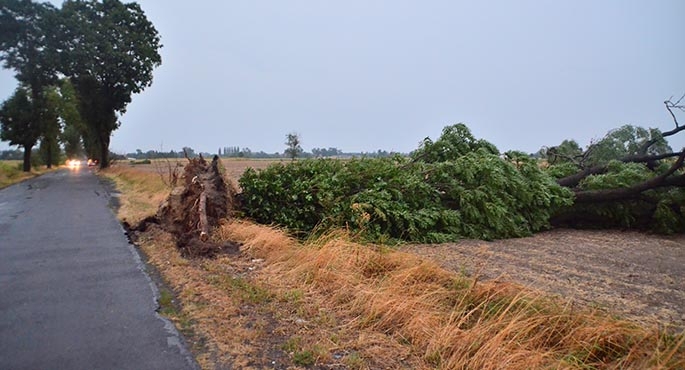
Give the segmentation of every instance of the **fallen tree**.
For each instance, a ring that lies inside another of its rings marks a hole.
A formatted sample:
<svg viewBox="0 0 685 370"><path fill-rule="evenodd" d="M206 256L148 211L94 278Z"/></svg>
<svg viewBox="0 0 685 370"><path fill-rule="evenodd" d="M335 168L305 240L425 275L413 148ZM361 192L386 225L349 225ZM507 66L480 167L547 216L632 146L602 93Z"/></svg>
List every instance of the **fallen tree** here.
<svg viewBox="0 0 685 370"><path fill-rule="evenodd" d="M501 153L492 143L474 137L464 124L448 125L436 141L426 138L409 157L397 157L381 160L366 158L347 161L317 160L298 161L287 165L278 164L261 171L248 169L240 179L243 213L261 223L281 225L302 236L332 228L345 228L374 241L404 240L414 242L447 242L465 238L496 239L525 236L553 226L612 228L618 227L648 229L662 233L685 232L685 173L683 169L685 150L673 152L665 139L684 130L675 119L676 128L663 133L658 130L627 126L611 131L605 138L583 150L574 142L565 141L565 147L547 151L548 167L542 170L541 162L525 153L513 152ZM680 102L685 96L674 103L667 101L669 112L683 109Z"/></svg>
<svg viewBox="0 0 685 370"><path fill-rule="evenodd" d="M573 205L560 211L550 220L554 226L591 227L597 228L610 227L625 227L647 229L664 233L685 232L685 172L683 168L685 157L685 148L674 152L668 145L666 139L685 130L685 126L680 125L674 110L684 111L685 107L681 103L685 95L675 102L668 100L664 102L675 126L672 130L662 132L656 129L648 130L631 126L624 126L611 132L599 142L591 144L585 151L569 153L568 148L549 148L550 173L564 174L557 179L558 184L573 191Z"/></svg>

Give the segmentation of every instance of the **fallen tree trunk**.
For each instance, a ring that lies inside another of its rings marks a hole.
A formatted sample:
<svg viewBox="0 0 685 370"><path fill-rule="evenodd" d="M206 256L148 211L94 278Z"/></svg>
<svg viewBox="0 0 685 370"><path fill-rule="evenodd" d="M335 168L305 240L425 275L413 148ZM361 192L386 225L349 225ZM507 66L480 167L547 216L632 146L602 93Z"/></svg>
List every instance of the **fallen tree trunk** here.
<svg viewBox="0 0 685 370"><path fill-rule="evenodd" d="M631 199L635 198L645 191L658 188L664 186L671 186L672 182L668 181L669 177L682 167L685 157L685 149L680 154L678 160L673 164L669 170L662 174L639 184L634 185L630 187L609 189L582 191L575 191L575 203L610 202ZM683 175L679 175L678 177L683 177Z"/></svg>

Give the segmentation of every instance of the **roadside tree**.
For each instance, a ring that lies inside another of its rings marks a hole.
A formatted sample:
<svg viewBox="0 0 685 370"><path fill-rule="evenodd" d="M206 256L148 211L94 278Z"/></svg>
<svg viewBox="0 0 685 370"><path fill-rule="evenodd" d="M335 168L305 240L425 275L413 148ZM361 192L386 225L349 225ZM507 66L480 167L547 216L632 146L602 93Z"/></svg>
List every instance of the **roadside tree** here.
<svg viewBox="0 0 685 370"><path fill-rule="evenodd" d="M57 145L56 141L54 109L48 97L50 88L56 81L58 56L56 46L57 10L49 3L35 3L31 1L5 0L0 3L0 58L5 68L14 70L22 92L15 94L15 101L10 102L6 113L14 117L8 124L11 128L10 136L14 138L13 142L21 141L21 145L27 152L24 156L24 171L30 171L31 148L36 144L37 135L43 137L41 143L44 148L51 147L51 150L46 150L48 167L53 163L51 154ZM13 109L20 106L27 111L19 113Z"/></svg>
<svg viewBox="0 0 685 370"><path fill-rule="evenodd" d="M13 95L0 106L0 137L2 140L9 141L11 145L16 145L20 146L24 149L23 160L23 171L28 172L31 170L31 158L32 150L41 135L42 129L40 122L34 119L33 111L34 107L25 88L18 88Z"/></svg>
<svg viewBox="0 0 685 370"><path fill-rule="evenodd" d="M118 0L91 1L69 0L62 5L59 36L62 50L68 50L63 55L61 67L64 74L70 78L80 98L80 112L87 131L84 136L84 143L89 154L95 154L102 169L109 166L109 145L112 132L120 126L119 115L125 113L127 105L131 102L132 94L139 93L152 84L153 76L153 69L161 64L161 57L158 52L161 47L159 34L137 3L125 4Z"/></svg>

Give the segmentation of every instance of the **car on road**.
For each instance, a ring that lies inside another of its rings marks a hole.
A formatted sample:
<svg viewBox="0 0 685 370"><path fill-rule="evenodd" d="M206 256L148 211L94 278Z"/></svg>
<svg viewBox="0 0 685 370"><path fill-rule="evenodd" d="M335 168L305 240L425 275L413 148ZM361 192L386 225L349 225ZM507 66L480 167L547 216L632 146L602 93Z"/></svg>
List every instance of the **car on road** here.
<svg viewBox="0 0 685 370"><path fill-rule="evenodd" d="M66 166L73 169L81 166L81 161L77 159L69 159L67 160L66 161Z"/></svg>

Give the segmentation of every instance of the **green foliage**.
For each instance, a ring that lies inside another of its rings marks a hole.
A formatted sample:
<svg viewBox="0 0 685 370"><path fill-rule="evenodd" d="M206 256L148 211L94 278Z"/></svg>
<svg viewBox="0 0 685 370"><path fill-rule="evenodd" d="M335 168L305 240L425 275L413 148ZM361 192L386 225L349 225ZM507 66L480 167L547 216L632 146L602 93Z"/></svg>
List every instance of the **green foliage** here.
<svg viewBox="0 0 685 370"><path fill-rule="evenodd" d="M652 221L650 225L650 229L661 234L669 234L682 233L685 229L685 189L681 188L677 188L662 192L661 197L652 216Z"/></svg>
<svg viewBox="0 0 685 370"><path fill-rule="evenodd" d="M576 204L560 213L574 213L579 221L574 226L593 228L632 228L645 229L664 234L671 234L685 231L685 188L659 188L646 191L637 197L621 201L603 202L591 204ZM579 183L578 189L582 191L624 188L629 187L642 183L667 170L670 165L665 163L654 171L640 163L625 163L618 161L610 161L608 165L608 171L603 174L589 176Z"/></svg>
<svg viewBox="0 0 685 370"><path fill-rule="evenodd" d="M302 149L299 135L296 133L290 133L286 135L286 149L284 152L284 154L293 160L299 156L303 153L303 149Z"/></svg>
<svg viewBox="0 0 685 370"><path fill-rule="evenodd" d="M602 139L589 147L589 165L603 164L613 160L617 160L630 155L638 155L643 144L648 141L655 140L655 142L645 154L654 155L666 153L672 151L658 129L647 129L630 125L625 125L617 129L611 131Z"/></svg>
<svg viewBox="0 0 685 370"><path fill-rule="evenodd" d="M84 143L89 155L100 160L100 166L104 168L109 165L109 143L111 133L120 126L116 113L124 113L132 95L151 85L153 69L162 63L158 51L161 46L158 33L152 24L148 21L139 5L134 3L124 4L117 0L101 2L68 1L64 3L61 13L62 21L65 26L61 35L62 46L71 51L65 55L64 71L71 79L81 99L80 112L87 128L84 134Z"/></svg>
<svg viewBox="0 0 685 370"><path fill-rule="evenodd" d="M473 138L464 125L458 125L446 130L436 146L425 145L411 159L402 157L342 161L325 159L299 161L287 165L277 164L258 172L249 168L240 179L245 213L259 222L283 225L295 232L306 234L318 228L345 227L371 240L380 241L395 239L419 242L440 242L466 238L491 239L529 235L548 226L548 218L558 208L570 204L571 195L569 191L560 187L538 167L535 161L524 154L512 152L502 159L491 144ZM433 160L448 157L453 159L438 161Z"/></svg>
<svg viewBox="0 0 685 370"><path fill-rule="evenodd" d="M31 168L31 155L32 149L38 140L41 134L42 126L40 121L37 117L37 109L34 103L31 99L27 90L20 87L15 91L14 95L4 102L0 108L0 139L9 141L11 145L18 145L24 147L24 154L23 171L28 172Z"/></svg>
<svg viewBox="0 0 685 370"><path fill-rule="evenodd" d="M499 153L498 149L492 144L484 140L475 138L465 124L459 123L444 128L439 139L434 142L429 138L424 139L419 148L410 155L414 160L429 163L443 162L456 159L468 153L476 151L481 149L487 153L498 155Z"/></svg>
<svg viewBox="0 0 685 370"><path fill-rule="evenodd" d="M579 189L584 190L611 189L611 188L628 187L643 182L654 176L654 173L641 163L624 163L617 161L612 161L608 163L608 173L586 177L579 185Z"/></svg>
<svg viewBox="0 0 685 370"><path fill-rule="evenodd" d="M550 147L545 150L543 149L541 152L543 158L547 159L548 163L551 164L574 163L576 159L582 156L583 150L575 140L565 140L559 145L554 147Z"/></svg>
<svg viewBox="0 0 685 370"><path fill-rule="evenodd" d="M572 163L568 162L564 162L557 164L553 165L546 168L545 171L548 175L555 179L560 179L574 174L580 170L578 166Z"/></svg>
<svg viewBox="0 0 685 370"><path fill-rule="evenodd" d="M158 51L161 47L159 35L138 4L134 3L125 4L118 0L91 1L67 0L59 10L49 4L30 1L7 0L0 2L0 60L4 61L3 66L14 70L20 85L28 89L33 107L33 123L41 126L41 142L48 166L54 162L52 153L58 145L58 135L55 128L54 119L46 116L51 114L49 98L45 96L44 91L58 82L58 76L63 76L72 82L81 99L78 103L74 93L64 90L65 106L61 105L59 113L67 126L61 139L66 141L68 155L78 155L80 142L76 135L82 136L90 157L99 159L102 168L108 165L109 142L111 134L119 125L117 115L125 112L132 95L140 92L152 83L152 70L162 63ZM79 107L81 117L76 118L74 107Z"/></svg>
<svg viewBox="0 0 685 370"><path fill-rule="evenodd" d="M6 141L10 141L10 145L19 145L29 149L36 144L40 136L41 128L38 121L34 120L33 111L33 105L31 101L27 90L23 88L17 88L12 96L0 106L0 138Z"/></svg>
<svg viewBox="0 0 685 370"><path fill-rule="evenodd" d="M75 158L83 155L82 133L86 132L86 127L81 117L79 110L79 101L77 93L72 83L67 79L63 79L60 83L59 91L60 95L59 106L59 115L63 122L64 126L59 138L60 142L64 145L64 152L68 158Z"/></svg>
<svg viewBox="0 0 685 370"><path fill-rule="evenodd" d="M31 1L8 0L0 2L0 58L5 68L12 69L16 72L15 76L21 85L28 87L37 92L56 81L55 72L59 59L56 55L55 38L57 34L56 19L57 11L51 4Z"/></svg>

